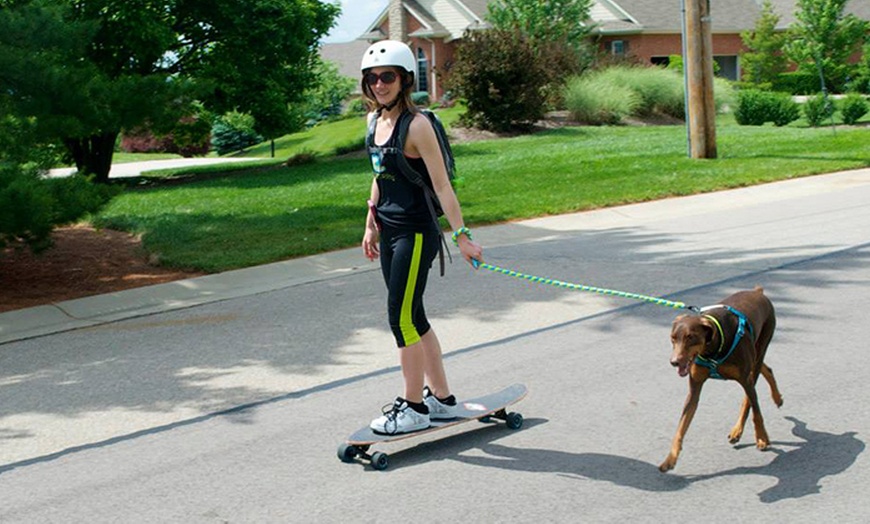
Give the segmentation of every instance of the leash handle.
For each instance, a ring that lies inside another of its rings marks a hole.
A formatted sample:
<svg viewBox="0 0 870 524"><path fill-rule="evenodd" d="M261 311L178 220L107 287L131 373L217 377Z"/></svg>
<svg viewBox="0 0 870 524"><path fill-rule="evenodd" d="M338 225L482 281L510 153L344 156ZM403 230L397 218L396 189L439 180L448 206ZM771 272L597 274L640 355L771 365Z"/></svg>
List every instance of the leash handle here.
<svg viewBox="0 0 870 524"><path fill-rule="evenodd" d="M580 284L570 283L552 279L531 275L508 269L503 268L490 264L474 260L473 259L472 263L476 269L483 268L501 274L536 283L544 284L562 288L583 291L644 301L657 305L668 307L675 309L688 309L695 312L699 312L699 308L687 305L683 302L671 301L666 299L633 293L602 288Z"/></svg>

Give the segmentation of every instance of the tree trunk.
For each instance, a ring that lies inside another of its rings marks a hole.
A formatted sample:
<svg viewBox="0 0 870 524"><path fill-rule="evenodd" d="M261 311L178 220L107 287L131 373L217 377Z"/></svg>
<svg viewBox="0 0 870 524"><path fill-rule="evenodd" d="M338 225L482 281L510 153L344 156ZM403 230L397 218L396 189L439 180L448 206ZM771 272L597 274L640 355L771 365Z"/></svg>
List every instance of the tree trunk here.
<svg viewBox="0 0 870 524"><path fill-rule="evenodd" d="M114 130L84 138L66 139L64 143L76 164L79 174L86 175L94 175L96 183L108 183L115 143L119 132Z"/></svg>

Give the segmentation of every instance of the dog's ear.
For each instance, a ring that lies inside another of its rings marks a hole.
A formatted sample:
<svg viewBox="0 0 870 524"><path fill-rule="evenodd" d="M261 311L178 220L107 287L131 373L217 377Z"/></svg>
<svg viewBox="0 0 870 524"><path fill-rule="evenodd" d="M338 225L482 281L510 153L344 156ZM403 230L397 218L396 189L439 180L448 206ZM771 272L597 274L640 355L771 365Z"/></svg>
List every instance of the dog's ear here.
<svg viewBox="0 0 870 524"><path fill-rule="evenodd" d="M712 323L707 318L701 317L701 325L703 329L704 333L705 343L706 347L710 348L714 341L715 328Z"/></svg>

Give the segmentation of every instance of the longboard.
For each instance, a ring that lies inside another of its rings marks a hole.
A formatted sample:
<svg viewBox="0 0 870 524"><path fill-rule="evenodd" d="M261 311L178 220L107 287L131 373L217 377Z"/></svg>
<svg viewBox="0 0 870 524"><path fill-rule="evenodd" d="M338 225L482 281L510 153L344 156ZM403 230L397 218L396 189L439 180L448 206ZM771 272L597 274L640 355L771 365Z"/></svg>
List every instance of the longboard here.
<svg viewBox="0 0 870 524"><path fill-rule="evenodd" d="M522 400L528 391L525 385L514 384L498 392L483 396L466 400L458 404L459 409L455 418L446 420L433 420L428 428L414 432L389 435L375 432L368 425L351 434L338 448L337 457L343 462L352 463L358 458L369 461L374 469L383 470L389 466L389 456L382 452L367 453L373 444L393 442L421 436L464 423L477 420L484 421L492 419L505 421L507 427L515 430L522 427L524 417L519 413L506 411L506 408Z"/></svg>

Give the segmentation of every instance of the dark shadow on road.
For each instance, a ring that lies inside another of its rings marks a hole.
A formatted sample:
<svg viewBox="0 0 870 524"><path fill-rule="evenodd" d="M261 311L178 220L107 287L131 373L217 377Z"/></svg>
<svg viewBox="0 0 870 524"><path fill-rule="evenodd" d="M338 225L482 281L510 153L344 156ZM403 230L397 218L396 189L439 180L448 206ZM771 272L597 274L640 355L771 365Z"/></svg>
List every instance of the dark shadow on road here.
<svg viewBox="0 0 870 524"><path fill-rule="evenodd" d="M777 455L772 462L764 466L756 467L740 467L714 474L692 477L691 483L725 476L750 474L770 476L778 480L777 484L758 494L761 502L771 503L786 499L799 498L820 492L822 478L839 474L848 469L865 449L865 443L856 437L856 431L839 434L828 433L809 429L806 423L794 417L785 417L794 424L792 434L804 441L795 443L772 443L772 452ZM787 446L795 449L786 450Z"/></svg>
<svg viewBox="0 0 870 524"><path fill-rule="evenodd" d="M855 432L836 434L810 430L806 423L793 417L785 417L795 425L791 432L802 442L774 442L772 451L777 456L765 466L741 467L707 475L687 476L659 472L657 465L626 457L596 453L576 453L539 449L517 448L492 443L493 439L483 442L469 443L468 448L475 447L485 452L489 456L451 456L454 460L473 465L539 473L548 472L575 478L607 482L617 485L644 491L657 492L679 491L697 482L728 476L760 475L773 477L778 480L776 485L757 494L761 502L768 503L820 493L822 479L845 472L865 449L865 443L858 439Z"/></svg>

